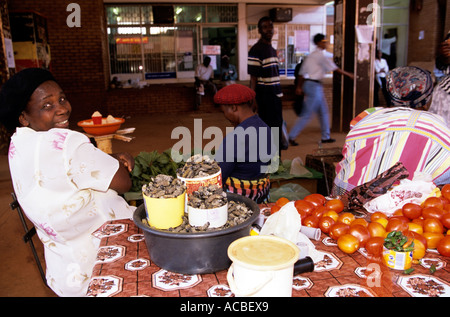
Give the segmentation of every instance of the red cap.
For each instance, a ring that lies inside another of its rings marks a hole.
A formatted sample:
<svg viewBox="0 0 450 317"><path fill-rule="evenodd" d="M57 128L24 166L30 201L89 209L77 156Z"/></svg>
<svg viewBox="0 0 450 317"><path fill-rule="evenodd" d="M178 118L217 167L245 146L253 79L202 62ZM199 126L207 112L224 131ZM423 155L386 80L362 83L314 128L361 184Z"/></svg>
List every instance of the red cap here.
<svg viewBox="0 0 450 317"><path fill-rule="evenodd" d="M254 99L256 94L253 90L246 86L239 84L233 84L224 87L217 92L214 97L214 103L221 105L235 105L244 104Z"/></svg>

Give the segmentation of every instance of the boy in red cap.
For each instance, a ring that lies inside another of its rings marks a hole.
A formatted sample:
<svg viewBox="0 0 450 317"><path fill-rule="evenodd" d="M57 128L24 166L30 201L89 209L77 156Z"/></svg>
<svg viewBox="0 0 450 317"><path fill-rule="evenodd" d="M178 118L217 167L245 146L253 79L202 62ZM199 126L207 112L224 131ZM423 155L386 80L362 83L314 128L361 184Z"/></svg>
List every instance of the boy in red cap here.
<svg viewBox="0 0 450 317"><path fill-rule="evenodd" d="M271 129L258 115L254 113L252 107L256 93L248 87L238 84L234 84L222 88L214 97L214 102L220 106L225 117L233 124L234 128L232 132L226 135L215 157L221 168L223 182L223 186L226 191L236 193L250 198L258 203L267 201L270 187L270 183L268 175L272 160L275 157L277 149L273 141Z"/></svg>

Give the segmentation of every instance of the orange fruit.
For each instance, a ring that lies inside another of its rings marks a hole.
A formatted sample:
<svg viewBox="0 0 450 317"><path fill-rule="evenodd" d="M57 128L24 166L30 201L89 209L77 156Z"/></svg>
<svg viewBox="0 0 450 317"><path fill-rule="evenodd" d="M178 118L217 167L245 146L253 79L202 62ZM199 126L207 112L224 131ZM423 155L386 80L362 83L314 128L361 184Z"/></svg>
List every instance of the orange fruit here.
<svg viewBox="0 0 450 317"><path fill-rule="evenodd" d="M289 199L285 198L286 197L282 197L278 199L275 203L277 205L281 207L285 205L285 204L289 202Z"/></svg>

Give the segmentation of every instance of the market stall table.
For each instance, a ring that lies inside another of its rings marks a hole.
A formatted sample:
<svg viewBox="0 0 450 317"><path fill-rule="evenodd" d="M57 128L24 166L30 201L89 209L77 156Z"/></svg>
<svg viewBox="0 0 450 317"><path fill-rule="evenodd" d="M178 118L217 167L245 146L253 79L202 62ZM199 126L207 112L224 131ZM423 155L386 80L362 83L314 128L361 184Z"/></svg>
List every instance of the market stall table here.
<svg viewBox="0 0 450 317"><path fill-rule="evenodd" d="M442 256L434 250L428 250L420 263L413 265L414 271L410 274L405 274L401 271L387 268L384 264L369 259L363 248L352 254L347 254L339 250L334 240L323 233L318 241L312 240L316 248L323 255L323 259L315 265L315 271L294 276L292 297L435 297L450 297L450 258ZM160 268L153 263L149 256L143 233L130 218L106 223L93 234L101 238L101 245L87 295L92 297L101 296L115 296L119 297L138 296L185 297L225 297L234 296L228 285L226 276L227 270L206 274L187 275L170 272ZM260 205L262 214L268 209L264 205Z"/></svg>

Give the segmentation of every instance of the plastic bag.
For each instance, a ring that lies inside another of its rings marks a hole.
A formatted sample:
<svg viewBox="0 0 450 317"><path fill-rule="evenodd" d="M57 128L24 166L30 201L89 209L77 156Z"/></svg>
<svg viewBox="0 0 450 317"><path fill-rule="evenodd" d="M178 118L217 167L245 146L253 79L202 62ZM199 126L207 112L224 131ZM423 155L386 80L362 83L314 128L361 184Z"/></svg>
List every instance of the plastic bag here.
<svg viewBox="0 0 450 317"><path fill-rule="evenodd" d="M414 178L413 180L405 179L400 181L400 184L391 188L387 193L365 203L364 207L369 213L373 213L377 211L380 211L387 215L392 215L397 210L403 207L407 203L412 203L421 204L426 198L430 196L436 187L436 186L433 182L419 178Z"/></svg>
<svg viewBox="0 0 450 317"><path fill-rule="evenodd" d="M305 197L310 194L310 192L300 185L295 183L288 183L276 188L274 188L270 189L269 194L269 201L272 202L276 202L279 198L284 197L290 200L290 201L295 200L303 199Z"/></svg>
<svg viewBox="0 0 450 317"><path fill-rule="evenodd" d="M260 235L272 235L289 240L295 244L301 243L306 244L308 250L308 254L312 259L315 264L323 258L320 252L315 249L315 246L306 235L300 232L302 227L300 215L295 207L295 202L291 201L285 205L277 212L268 217L260 231Z"/></svg>

